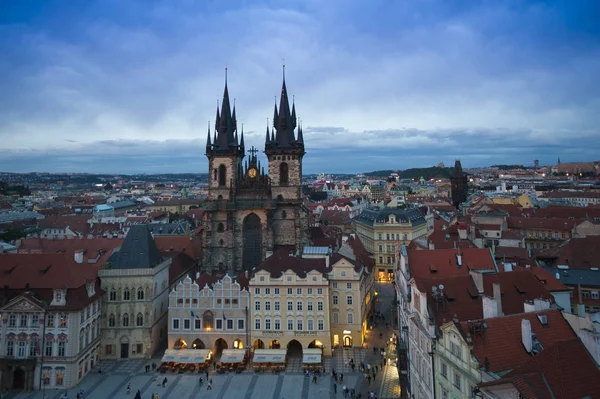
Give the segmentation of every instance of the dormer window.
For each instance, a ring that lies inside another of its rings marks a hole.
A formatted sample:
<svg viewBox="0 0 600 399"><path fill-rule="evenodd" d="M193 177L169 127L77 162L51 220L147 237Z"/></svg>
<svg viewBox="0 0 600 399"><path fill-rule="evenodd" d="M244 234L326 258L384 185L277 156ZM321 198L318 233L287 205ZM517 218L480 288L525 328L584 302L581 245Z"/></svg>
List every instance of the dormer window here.
<svg viewBox="0 0 600 399"><path fill-rule="evenodd" d="M91 297L95 295L95 286L94 282L90 283L87 283L86 285L86 289L87 291L88 297Z"/></svg>
<svg viewBox="0 0 600 399"><path fill-rule="evenodd" d="M66 294L65 290L54 290L53 295L53 299L51 305L56 306L62 306L66 305L66 301L65 294Z"/></svg>

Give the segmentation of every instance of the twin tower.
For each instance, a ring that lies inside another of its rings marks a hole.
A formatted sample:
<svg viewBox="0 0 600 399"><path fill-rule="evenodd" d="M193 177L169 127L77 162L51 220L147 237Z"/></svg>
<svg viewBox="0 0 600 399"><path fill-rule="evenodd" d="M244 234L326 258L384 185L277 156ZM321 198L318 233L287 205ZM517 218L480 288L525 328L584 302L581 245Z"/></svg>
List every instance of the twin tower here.
<svg viewBox="0 0 600 399"><path fill-rule="evenodd" d="M214 135L209 130L206 145L206 153L209 163L209 176L208 199L204 205L203 228L203 269L210 271L217 270L231 272L242 270L251 270L256 267L268 256L279 249L299 250L307 243L308 231L307 213L302 205L302 161L305 151L302 129L297 122L295 104L290 105L284 74L279 106L275 105L272 130L267 127L264 152L268 160L267 173L256 157L258 151L253 147L246 151L243 130L238 132L235 106L232 110L226 80L221 108L217 110Z"/></svg>

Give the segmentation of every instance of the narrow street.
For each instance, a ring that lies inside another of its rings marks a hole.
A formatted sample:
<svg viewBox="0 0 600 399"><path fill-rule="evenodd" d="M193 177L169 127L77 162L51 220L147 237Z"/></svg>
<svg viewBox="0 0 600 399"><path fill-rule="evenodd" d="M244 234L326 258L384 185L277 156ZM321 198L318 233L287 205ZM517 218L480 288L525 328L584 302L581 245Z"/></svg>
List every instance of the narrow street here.
<svg viewBox="0 0 600 399"><path fill-rule="evenodd" d="M377 367L375 379L370 382L365 378L360 390L363 398L368 398L368 391L374 391L379 399L390 398L399 398L401 393L397 368L395 364L396 357L396 353L394 341L394 332L392 325L394 315L392 315L392 303L394 299L394 286L389 282L376 282L376 289L378 293L375 308L375 314L380 317L375 317L369 328L366 339L367 349L367 353L365 357L365 364L371 365L371 369ZM380 355L382 350L385 352L385 356Z"/></svg>

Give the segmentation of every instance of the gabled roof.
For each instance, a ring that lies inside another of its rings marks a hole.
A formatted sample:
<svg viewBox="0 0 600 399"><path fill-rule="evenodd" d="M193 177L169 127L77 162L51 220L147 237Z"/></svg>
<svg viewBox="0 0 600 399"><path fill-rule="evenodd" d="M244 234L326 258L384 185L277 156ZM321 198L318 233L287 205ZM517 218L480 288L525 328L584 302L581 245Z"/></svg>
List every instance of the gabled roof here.
<svg viewBox="0 0 600 399"><path fill-rule="evenodd" d="M524 217L510 217L508 220L508 225L509 229L534 229L555 230L559 231L570 230L577 224L581 221L580 220L559 218Z"/></svg>
<svg viewBox="0 0 600 399"><path fill-rule="evenodd" d="M600 397L600 372L578 337L555 342L538 354L528 359L518 367L499 380L481 384L481 387L500 385L509 382L515 386L524 399L550 398L555 399L576 399Z"/></svg>
<svg viewBox="0 0 600 399"><path fill-rule="evenodd" d="M123 243L123 239L111 238L90 238L70 239L54 240L35 238L26 238L21 240L21 244L19 247L19 253L45 253L52 254L61 253L66 254L73 259L75 251L84 250L84 263L95 263L99 266L107 260L116 248L120 247Z"/></svg>
<svg viewBox="0 0 600 399"><path fill-rule="evenodd" d="M563 340L577 338L575 333L559 311L554 309L486 319L487 327L482 335L472 335L473 345L472 353L476 358L480 366L489 365L489 371L496 373L511 371L533 358L532 354L527 353L522 343L521 322L525 318L530 321L532 333L536 334L536 338L544 349L539 355L553 344ZM464 331L469 331L469 322L460 322ZM538 315L544 315L547 322L546 326L542 325Z"/></svg>
<svg viewBox="0 0 600 399"><path fill-rule="evenodd" d="M411 276L417 278L427 278L448 277L462 275L469 275L469 270L488 270L497 271L496 265L489 249L471 248L461 248L460 252L455 249L438 249L422 251L423 250L408 250L408 257L409 265ZM458 254L460 253L461 266L458 265Z"/></svg>
<svg viewBox="0 0 600 399"><path fill-rule="evenodd" d="M108 264L110 268L115 269L153 268L164 260L155 244L152 236L146 225L133 225L129 231L120 250L111 257Z"/></svg>
<svg viewBox="0 0 600 399"><path fill-rule="evenodd" d="M45 218L38 221L40 228L45 229L56 229L69 227L73 232L80 234L86 234L89 229L88 221L92 217L88 215L82 216L48 216Z"/></svg>
<svg viewBox="0 0 600 399"><path fill-rule="evenodd" d="M559 246L541 251L537 258L552 259L552 266L562 265L566 265L571 269L589 269L593 267L600 267L600 236L591 236L583 238L571 238Z"/></svg>
<svg viewBox="0 0 600 399"><path fill-rule="evenodd" d="M331 267L327 267L325 258L303 258L296 256L291 256L289 251L285 249L282 249L277 251L263 262L254 272L264 271L268 271L274 279L279 277L288 270L291 270L299 276L304 277L313 270L324 274L330 271Z"/></svg>

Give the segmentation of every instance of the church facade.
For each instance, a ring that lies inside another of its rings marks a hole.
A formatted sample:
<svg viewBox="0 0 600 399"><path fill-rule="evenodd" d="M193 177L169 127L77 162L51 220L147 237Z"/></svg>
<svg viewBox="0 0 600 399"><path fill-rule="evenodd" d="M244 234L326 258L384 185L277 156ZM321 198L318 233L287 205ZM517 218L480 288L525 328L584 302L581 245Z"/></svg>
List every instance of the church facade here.
<svg viewBox="0 0 600 399"><path fill-rule="evenodd" d="M203 267L205 271L221 270L231 272L254 269L273 251L283 247L293 251L299 250L307 244L308 236L307 210L302 203L302 162L305 151L302 129L297 123L295 104L290 105L284 76L279 107L275 106L272 130L267 127L264 152L268 161L266 168L258 160L256 148L245 149L243 130L238 133L235 107L231 108L228 90L226 81L221 109L217 109L214 136L209 129L205 152L209 162L209 183L208 198L204 206L204 213L202 237L203 245Z"/></svg>

